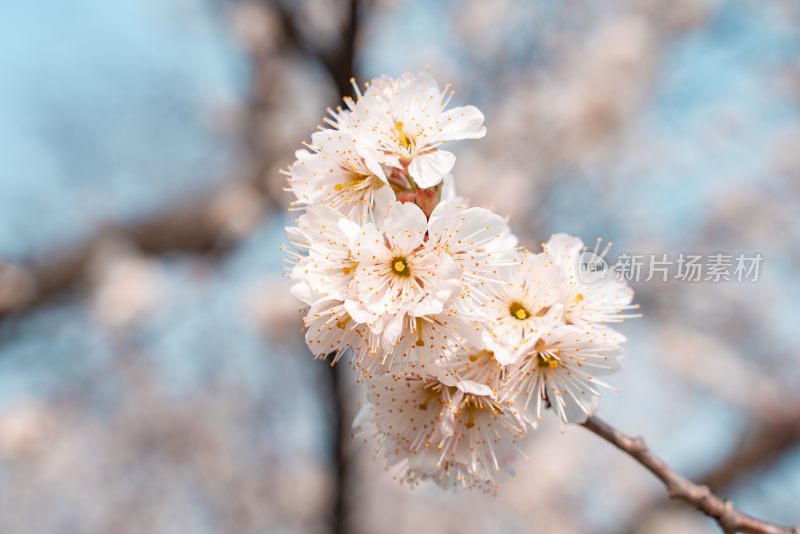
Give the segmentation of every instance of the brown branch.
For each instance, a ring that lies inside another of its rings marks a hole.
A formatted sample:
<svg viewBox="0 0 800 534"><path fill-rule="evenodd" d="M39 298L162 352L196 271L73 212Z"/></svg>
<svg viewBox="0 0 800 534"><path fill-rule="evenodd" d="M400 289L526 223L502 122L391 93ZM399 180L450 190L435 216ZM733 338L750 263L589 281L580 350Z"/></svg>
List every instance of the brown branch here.
<svg viewBox="0 0 800 534"><path fill-rule="evenodd" d="M334 534L346 534L351 531L349 519L351 505L349 500L351 481L350 464L347 448L350 436L350 427L347 409L347 395L345 378L342 366L333 366L328 373L329 385L332 443L331 460L334 464L333 483L333 499L331 504L329 522L330 531ZM347 0L349 12L341 32L342 40L340 45L330 52L315 49L304 37L295 17L288 7L278 1L272 4L281 22L285 37L302 53L318 60L328 73L336 86L340 98L351 96L351 79L357 75L355 63L356 47L359 32L360 12L360 0Z"/></svg>
<svg viewBox="0 0 800 534"><path fill-rule="evenodd" d="M271 158L260 149L254 140L258 126L256 122L267 104L256 87L249 98L243 142L247 144L253 168L245 179L189 201L157 212L143 220L125 224L114 224L100 229L81 241L59 250L52 250L38 258L21 261L4 261L0 257L0 320L10 316L23 315L78 288L85 282L97 250L110 238L125 241L145 254L159 255L171 252L186 252L220 255L244 236L232 234L225 220L220 218L220 201L237 193L245 188L263 208L276 208L280 206L262 182L264 169L269 167ZM325 52L313 49L305 42L294 20L280 3L268 2L279 14L284 24L285 41L281 51L289 49L300 50L311 59L317 60L326 68L342 97L349 89L349 78L354 75L354 60L359 10L357 0L348 0L351 10L343 29L341 46L334 50ZM256 51L251 59L255 69L259 70L260 52Z"/></svg>
<svg viewBox="0 0 800 534"><path fill-rule="evenodd" d="M700 485L707 486L714 493L725 493L727 489L748 478L754 473L768 468L800 444L800 404L793 393L785 391L775 397L781 399L781 403L766 403L756 410L754 420L748 423L731 449L730 453L698 478ZM640 531L650 520L652 516L670 505L670 501L664 498L658 497L642 505L632 517L629 524L622 532L626 534L633 534Z"/></svg>
<svg viewBox="0 0 800 534"><path fill-rule="evenodd" d="M243 139L252 161L253 171L243 183L239 183L185 204L165 210L144 221L101 229L81 243L59 252L52 252L41 259L24 263L0 263L0 319L10 315L21 315L79 287L90 272L95 254L109 237L129 242L144 253L158 255L174 251L221 254L243 236L232 232L220 212L220 199L239 193L244 186L262 207L279 205L260 181L270 162L257 140L260 114L270 103L259 93L257 84L250 97ZM284 32L283 52L287 49L299 50L310 59L318 61L329 74L341 97L350 95L350 78L355 76L355 59L360 13L358 0L348 0L349 12L343 28L341 45L330 51L316 50L304 39L291 13L280 2L269 2L282 20ZM340 378L341 369L335 368L329 371L332 444L331 459L335 466L333 478L334 493L329 518L331 533L342 534L349 532L348 524L349 466L346 447L350 433L346 408L346 382ZM251 59L257 72L262 53L256 50Z"/></svg>
<svg viewBox="0 0 800 534"><path fill-rule="evenodd" d="M629 437L600 419L593 416L587 419L583 426L629 455L656 476L665 485L670 498L687 503L715 520L725 534L740 532L751 534L800 534L800 527L784 527L766 522L743 513L735 508L732 502L718 497L706 486L696 484L674 471L658 457L650 451L641 437Z"/></svg>
<svg viewBox="0 0 800 534"><path fill-rule="evenodd" d="M340 365L335 365L323 370L328 379L331 425L331 461L334 465L333 482L333 492L329 517L329 529L332 534L346 534L351 531L349 527L350 505L348 497L350 484L350 465L348 449L348 444L350 437L350 427L347 406L347 396L346 385L350 379L348 369Z"/></svg>
<svg viewBox="0 0 800 534"><path fill-rule="evenodd" d="M145 254L157 255L172 251L203 253L218 251L220 247L229 241L225 226L219 219L219 199L225 196L232 188L204 198L200 198L185 204L160 211L148 219L124 225L109 225L75 246L59 251L52 251L41 258L17 263L5 262L0 264L0 318L25 312L52 300L76 287L84 281L97 251L109 239L119 239L130 243Z"/></svg>
<svg viewBox="0 0 800 534"><path fill-rule="evenodd" d="M318 61L325 69L335 84L340 97L350 96L351 88L350 79L356 75L355 68L355 59L360 17L360 0L347 0L347 16L341 32L341 42L333 51L317 50L305 37L290 7L282 2L273 2L269 4L274 10L280 21L284 36L288 43L302 53Z"/></svg>

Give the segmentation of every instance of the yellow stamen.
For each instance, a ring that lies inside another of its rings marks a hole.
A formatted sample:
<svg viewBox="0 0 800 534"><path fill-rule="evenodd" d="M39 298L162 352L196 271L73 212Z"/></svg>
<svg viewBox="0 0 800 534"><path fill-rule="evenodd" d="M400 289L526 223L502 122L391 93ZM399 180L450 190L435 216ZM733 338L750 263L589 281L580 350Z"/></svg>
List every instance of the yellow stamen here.
<svg viewBox="0 0 800 534"><path fill-rule="evenodd" d="M337 192L349 187L353 187L361 183L361 179L359 179L351 181L337 184L336 183L334 187Z"/></svg>
<svg viewBox="0 0 800 534"><path fill-rule="evenodd" d="M487 350L482 350L478 352L470 355L469 354L468 358L471 362L475 362L482 358L484 358L490 361L494 359L494 352Z"/></svg>
<svg viewBox="0 0 800 534"><path fill-rule="evenodd" d="M401 121L397 121L394 126L394 130L398 133L399 137L400 144L406 149L410 148L412 143L405 134L403 130L405 124Z"/></svg>
<svg viewBox="0 0 800 534"><path fill-rule="evenodd" d="M354 266L346 267L342 268L342 270L343 274L348 275L356 268L356 265L352 265Z"/></svg>
<svg viewBox="0 0 800 534"><path fill-rule="evenodd" d="M437 398L437 393L434 389L429 389L427 396L424 402L417 407L421 410L426 410L428 409L428 405L436 396Z"/></svg>
<svg viewBox="0 0 800 534"><path fill-rule="evenodd" d="M582 302L584 299L584 297L582 293L578 293L575 298L575 302L578 303Z"/></svg>
<svg viewBox="0 0 800 534"><path fill-rule="evenodd" d="M338 328L343 329L344 329L347 324L350 320L350 316L346 315L345 317L336 323Z"/></svg>
<svg viewBox="0 0 800 534"><path fill-rule="evenodd" d="M475 417L478 412L482 410L491 409L492 413L500 413L500 412L480 401L473 395L466 395L464 401L464 410L466 414L465 428L473 428L475 425Z"/></svg>
<svg viewBox="0 0 800 534"><path fill-rule="evenodd" d="M405 277L410 276L410 271L408 261L405 257L395 257L392 261L392 267L397 275Z"/></svg>
<svg viewBox="0 0 800 534"><path fill-rule="evenodd" d="M547 353L538 353L538 368L545 368L554 369L558 368L560 364L557 358L551 354Z"/></svg>
<svg viewBox="0 0 800 534"><path fill-rule="evenodd" d="M473 428L475 424L474 419L475 419L475 415L474 411L475 410L470 407L468 408L467 409L467 422L465 423L465 427L468 428Z"/></svg>
<svg viewBox="0 0 800 534"><path fill-rule="evenodd" d="M350 187L354 187L360 185L366 180L370 178L370 176L353 172L351 175L352 180L343 183L335 184L334 189L338 192Z"/></svg>
<svg viewBox="0 0 800 534"><path fill-rule="evenodd" d="M416 346L424 346L425 344L422 338L422 319L420 318L416 318L416 329L417 337Z"/></svg>
<svg viewBox="0 0 800 534"><path fill-rule="evenodd" d="M512 317L514 317L519 320L523 320L527 319L531 315L529 311L521 304L517 302L513 302L509 307L509 311Z"/></svg>

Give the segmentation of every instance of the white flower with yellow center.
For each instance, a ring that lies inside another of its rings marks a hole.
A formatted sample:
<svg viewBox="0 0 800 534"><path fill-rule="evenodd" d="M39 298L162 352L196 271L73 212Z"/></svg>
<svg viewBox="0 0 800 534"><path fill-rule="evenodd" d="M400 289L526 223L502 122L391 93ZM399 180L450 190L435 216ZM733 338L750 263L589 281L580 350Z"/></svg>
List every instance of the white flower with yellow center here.
<svg viewBox="0 0 800 534"><path fill-rule="evenodd" d="M468 312L473 312L489 299L490 291L500 283L499 273L503 268L517 264L519 260L516 251L517 239L511 232L505 219L484 208L470 207L464 199L456 197L439 203L430 215L428 237L426 247L443 251L452 257L461 269L463 288L461 299L464 309Z"/></svg>
<svg viewBox="0 0 800 534"><path fill-rule="evenodd" d="M375 438L379 451L403 482L415 484L428 479L445 488L476 488L492 492L498 471L510 471L528 427L536 427L544 409L551 407L563 423L580 422L593 412L605 383L598 378L618 371L623 337L607 325L631 316L632 290L611 276L603 260L607 250L588 252L580 240L565 234L553 235L540 254L520 251L505 219L456 197L451 173L456 157L443 146L448 141L484 137L483 114L473 106L446 109L453 91L440 88L428 73L372 80L362 91L354 84L356 99L348 98L325 119L327 127L315 133L286 173L296 208L303 210L295 226L287 228L291 291L306 305L305 340L314 356L335 363L347 355L368 387L367 402L353 423L356 435Z"/></svg>
<svg viewBox="0 0 800 534"><path fill-rule="evenodd" d="M504 365L516 360L520 350L529 341L538 337L543 331L562 322L562 306L558 304L561 292L566 284L566 277L553 258L545 254L533 254L529 252L520 252L516 265L510 267L499 269L500 285L493 285L491 293L483 308L488 325L483 335L486 348L493 351L495 358Z"/></svg>
<svg viewBox="0 0 800 534"><path fill-rule="evenodd" d="M437 185L453 168L456 158L451 152L443 150L442 146L446 141L481 138L486 134L483 114L473 106L458 107L444 111L453 93L448 86L443 92L431 75L424 72L414 75L407 72L396 79L384 77L373 80L359 97L352 111L347 118L348 128L359 145L359 153L367 161L390 167L410 176L418 188L429 188Z"/></svg>
<svg viewBox="0 0 800 534"><path fill-rule="evenodd" d="M632 305L633 291L625 282L616 279L612 269L608 268L603 260L610 247L610 243L603 251L599 250L599 241L593 252L589 252L583 242L578 238L563 233L554 235L543 246L546 253L550 255L563 270L568 279L560 300L564 307L564 319L566 323L594 329L603 337L618 343L625 341L623 336L603 323L617 323L639 315L628 313L628 310L637 309L638 305Z"/></svg>
<svg viewBox="0 0 800 534"><path fill-rule="evenodd" d="M390 206L380 231L373 223L364 224L351 249L357 265L354 274L355 291L353 297L362 309L376 317L406 313L412 316L441 313L445 303L460 292L459 271L452 259L445 254L423 247L427 228L427 220L420 207L409 203L395 203Z"/></svg>
<svg viewBox="0 0 800 534"><path fill-rule="evenodd" d="M612 388L596 377L616 373L620 368L621 349L593 332L567 325L557 327L531 340L521 349L519 359L513 363L509 372L509 381L500 397L502 401L511 403L526 412L532 404L536 422L540 419L544 408L551 407L563 422L580 423L592 414L601 395L597 387Z"/></svg>
<svg viewBox="0 0 800 534"><path fill-rule="evenodd" d="M346 131L327 129L314 133L308 146L311 151L303 150L297 151L296 160L285 173L288 177L288 186L297 198L296 205L301 206L320 204L328 204L360 222L375 220L375 212L381 217L389 203L395 200L395 195L380 165L373 161L367 162L358 153L358 147L351 134Z"/></svg>
<svg viewBox="0 0 800 534"><path fill-rule="evenodd" d="M454 351L454 355L441 364L442 372L449 378L456 381L467 381L487 386L493 398L498 398L507 381L509 366L500 364L491 350L484 348L477 348L483 346L478 342L474 342L470 345L460 346L458 351Z"/></svg>
<svg viewBox="0 0 800 534"><path fill-rule="evenodd" d="M359 225L344 216L336 210L326 205L315 205L309 207L303 215L298 218L296 227L288 227L286 230L289 241L293 248L289 250L291 269L291 277L297 284L293 290L305 303L311 305L316 298L326 297L342 300L349 294L356 266L355 260L351 250L361 229Z"/></svg>
<svg viewBox="0 0 800 534"><path fill-rule="evenodd" d="M356 323L348 313L341 301L334 299L321 299L313 303L303 321L307 329L305 337L306 343L311 353L320 359L331 359L331 364L338 362L345 353L350 349L353 364L360 367L368 365L370 361L380 358L380 336L373 333L367 325Z"/></svg>
<svg viewBox="0 0 800 534"><path fill-rule="evenodd" d="M383 342L386 353L381 363L385 370L397 374L421 372L428 372L432 369L446 369L455 354L466 351L481 341L478 334L480 327L479 322L451 308L446 308L443 312L416 316L401 314L390 319L383 330Z"/></svg>
<svg viewBox="0 0 800 534"><path fill-rule="evenodd" d="M412 483L428 479L446 488L459 487L489 490L494 488L494 476L501 471L510 472L510 462L520 453L519 444L525 437L525 421L514 408L502 405L493 399L485 386L465 381L454 384L441 380L435 375L408 374L398 379L387 375L368 381L368 403L354 423L355 434L376 438L379 450L391 465L398 465L401 480Z"/></svg>

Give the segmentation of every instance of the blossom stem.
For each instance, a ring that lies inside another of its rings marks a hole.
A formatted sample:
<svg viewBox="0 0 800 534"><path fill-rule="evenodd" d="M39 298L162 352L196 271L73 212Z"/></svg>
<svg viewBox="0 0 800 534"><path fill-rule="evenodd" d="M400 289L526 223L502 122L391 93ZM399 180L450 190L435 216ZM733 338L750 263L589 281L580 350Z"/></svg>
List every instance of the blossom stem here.
<svg viewBox="0 0 800 534"><path fill-rule="evenodd" d="M732 502L713 494L707 486L696 484L675 471L649 449L642 438L628 436L597 417L591 416L581 425L626 453L652 473L664 484L671 498L685 502L715 520L725 534L740 532L751 534L800 534L800 527L789 527L773 524L748 515L735 508Z"/></svg>

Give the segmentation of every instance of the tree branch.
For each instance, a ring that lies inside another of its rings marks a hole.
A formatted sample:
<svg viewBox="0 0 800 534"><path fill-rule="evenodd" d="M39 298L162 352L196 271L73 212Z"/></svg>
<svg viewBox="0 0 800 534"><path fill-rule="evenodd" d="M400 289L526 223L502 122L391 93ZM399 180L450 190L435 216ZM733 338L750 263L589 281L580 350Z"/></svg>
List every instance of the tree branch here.
<svg viewBox="0 0 800 534"><path fill-rule="evenodd" d="M330 454L335 469L333 475L334 494L329 513L329 527L332 534L346 534L351 531L349 519L350 513L350 504L349 500L351 471L348 455L348 445L350 437L350 428L347 405L346 381L342 366L332 366L328 374L329 384L332 443ZM280 2L274 2L272 6L280 19L285 36L297 49L306 55L319 61L330 76L336 87L340 98L349 97L352 89L350 79L356 76L356 48L359 31L360 13L360 0L347 0L348 10L347 18L341 31L342 40L340 45L330 52L315 49L304 37L295 17L289 8Z"/></svg>
<svg viewBox="0 0 800 534"><path fill-rule="evenodd" d="M671 498L687 503L715 520L725 534L740 532L751 534L800 534L800 527L783 527L763 521L743 513L735 508L733 503L717 496L706 486L696 484L674 471L658 457L650 451L641 437L631 437L624 434L599 418L591 416L582 426L604 439L626 453L642 465L663 482Z"/></svg>
<svg viewBox="0 0 800 534"><path fill-rule="evenodd" d="M274 2L270 3L280 21L284 36L295 48L304 54L318 61L325 69L335 84L340 97L350 96L351 88L350 81L352 77L356 76L355 61L359 25L360 21L360 0L347 0L347 16L341 31L342 42L333 50L327 51L316 49L304 36L290 7L281 2Z"/></svg>
<svg viewBox="0 0 800 534"><path fill-rule="evenodd" d="M157 255L174 251L201 253L219 252L234 239L227 231L225 225L219 218L219 200L229 193L233 193L244 184L235 184L214 194L195 199L183 204L159 211L148 219L124 225L110 225L97 231L84 241L61 251L52 251L41 258L18 263L0 262L0 320L9 315L20 314L44 304L74 288L84 281L95 253L107 239L118 239L132 243L142 254ZM252 187L254 195L266 202L266 195Z"/></svg>
<svg viewBox="0 0 800 534"><path fill-rule="evenodd" d="M754 418L746 426L731 448L729 454L698 477L700 485L707 486L714 493L723 493L729 488L752 477L755 473L767 469L800 444L800 404L793 393L773 384L770 390L781 392L774 396L782 402L759 402L750 398L750 404L758 406L753 412ZM626 534L634 534L641 531L643 526L649 523L652 516L670 505L670 501L662 497L655 497L650 502L644 503L632 517L628 526L622 531Z"/></svg>
<svg viewBox="0 0 800 534"><path fill-rule="evenodd" d="M46 253L42 257L19 261L0 261L0 320L10 316L23 315L79 287L85 280L96 251L109 238L127 241L143 253L156 256L170 252L185 252L220 255L243 236L231 235L225 223L219 216L220 200L228 196L236 195L244 186L264 209L279 208L280 204L261 183L262 170L269 166L270 158L257 148L251 147L254 169L247 178L183 203L160 210L144 220L126 224L114 224L100 229L76 244ZM268 2L276 11L284 24L285 42L284 47L303 51L309 58L319 61L330 75L342 97L350 91L349 78L354 75L354 61L359 11L358 0L348 0L350 10L342 32L342 43L337 49L327 53L310 47L304 40L291 14L278 2ZM266 105L257 87L249 97L247 118L250 123L258 120L258 111ZM249 124L244 127L245 133L243 141L252 143L257 124ZM254 69L258 69L258 57L253 57Z"/></svg>

